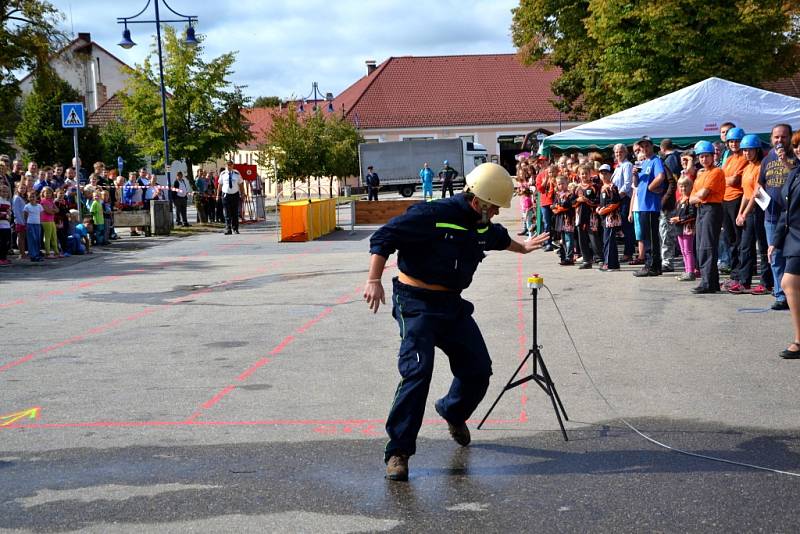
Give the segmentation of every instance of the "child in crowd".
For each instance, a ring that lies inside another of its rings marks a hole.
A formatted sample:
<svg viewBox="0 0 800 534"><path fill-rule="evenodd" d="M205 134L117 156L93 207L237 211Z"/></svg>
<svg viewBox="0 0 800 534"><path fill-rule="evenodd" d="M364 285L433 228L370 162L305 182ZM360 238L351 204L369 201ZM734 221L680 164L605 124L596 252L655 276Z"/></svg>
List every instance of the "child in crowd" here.
<svg viewBox="0 0 800 534"><path fill-rule="evenodd" d="M104 219L105 223L104 228L104 243L108 244L113 234L113 217L112 208L113 204L111 202L110 193L107 189L102 192L102 203Z"/></svg>
<svg viewBox="0 0 800 534"><path fill-rule="evenodd" d="M577 189L575 222L577 230L578 240L582 261L578 269L592 269L594 253L599 257L602 249L601 238L599 233L600 227L600 220L595 210L599 203L599 189L591 180L591 168L587 165L582 165L578 167L579 182Z"/></svg>
<svg viewBox="0 0 800 534"><path fill-rule="evenodd" d="M520 201L520 207L522 219L522 230L518 235L526 235L530 238L534 232L533 217L534 209L531 192L530 188L526 179L518 178L517 181L517 191Z"/></svg>
<svg viewBox="0 0 800 534"><path fill-rule="evenodd" d="M696 265L694 251L694 244L696 209L689 201L694 182L684 169L678 182L679 197L675 215L671 217L669 222L676 226L676 236L684 262L684 272L676 278L680 281L694 281L696 277Z"/></svg>
<svg viewBox="0 0 800 534"><path fill-rule="evenodd" d="M70 255L68 251L69 221L69 208L65 196L64 188L58 188L56 192L55 204L57 212L55 216L56 233L60 248L62 253L61 257L67 257Z"/></svg>
<svg viewBox="0 0 800 534"><path fill-rule="evenodd" d="M751 287L753 274L756 270L757 257L756 252L756 247L759 240L759 233L764 231L764 213L755 201L756 192L761 188L758 182L761 170L762 151L760 139L755 135L750 134L743 137L740 147L747 163L742 170L741 185L743 194L736 218L735 223L741 230L741 236L738 253L739 263L738 281L730 283L727 287L728 292L734 294L750 293L756 295L763 295L771 293L763 283L769 283L766 269L761 272L762 283Z"/></svg>
<svg viewBox="0 0 800 534"><path fill-rule="evenodd" d="M725 173L715 165L715 156L714 147L708 141L699 141L695 146L694 151L703 167L699 172L694 183L689 202L697 207L697 222L696 226L698 261L698 265L701 272L701 283L691 291L695 294L705 294L716 293L720 291L719 272L717 264L720 234L722 223L722 205L725 189Z"/></svg>
<svg viewBox="0 0 800 534"><path fill-rule="evenodd" d="M58 256L58 249L55 218L58 210L55 205L54 194L52 187L46 186L41 190L41 200L40 204L42 208L41 218L41 226L44 237L44 258L53 259Z"/></svg>
<svg viewBox="0 0 800 534"><path fill-rule="evenodd" d="M561 175L556 178L556 191L553 198L554 230L560 241L559 247L560 263L563 266L573 265L574 235L575 228L574 219L574 196L568 187L568 177Z"/></svg>
<svg viewBox="0 0 800 534"><path fill-rule="evenodd" d="M10 222L12 215L11 197L9 187L4 183L0 183L0 266L9 266L11 263L7 258L11 243L11 227Z"/></svg>
<svg viewBox="0 0 800 534"><path fill-rule="evenodd" d="M24 206L22 215L25 225L28 250L29 257L32 262L39 262L43 261L40 249L40 245L42 237L41 216L43 209L39 202L38 192L32 190L28 194L28 203Z"/></svg>
<svg viewBox="0 0 800 534"><path fill-rule="evenodd" d="M89 212L92 216L94 228L93 240L99 247L105 244L104 236L105 234L105 221L103 212L102 197L102 191L98 189L93 191L93 200L89 207Z"/></svg>
<svg viewBox="0 0 800 534"><path fill-rule="evenodd" d="M17 237L17 245L20 255L20 259L27 258L27 235L23 212L26 202L28 188L25 181L21 180L17 185L16 192L12 200L12 209L15 225L15 230Z"/></svg>
<svg viewBox="0 0 800 534"><path fill-rule="evenodd" d="M603 264L599 270L604 271L618 271L620 267L616 237L617 230L622 227L622 220L620 215L621 199L618 189L611 181L612 173L610 165L604 164L598 170L602 183L599 206L596 211L602 217L603 229Z"/></svg>
<svg viewBox="0 0 800 534"><path fill-rule="evenodd" d="M78 224L78 210L70 210L69 214L70 226L72 226L70 234L68 238L68 252L74 255L92 254L91 245L91 235L93 231L92 216L88 215L84 216L83 224Z"/></svg>

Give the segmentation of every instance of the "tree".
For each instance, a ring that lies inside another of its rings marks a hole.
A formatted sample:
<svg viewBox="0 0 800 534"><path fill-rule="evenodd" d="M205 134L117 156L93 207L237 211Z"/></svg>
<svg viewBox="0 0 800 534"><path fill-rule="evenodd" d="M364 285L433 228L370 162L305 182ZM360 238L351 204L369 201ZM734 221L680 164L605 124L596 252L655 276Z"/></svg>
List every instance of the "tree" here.
<svg viewBox="0 0 800 534"><path fill-rule="evenodd" d="M41 163L52 163L57 161L68 165L74 155L73 142L73 131L61 127L61 102L80 102L81 98L77 91L65 81L60 78L49 68L41 67L35 76L32 93L25 99L22 109L22 118L16 129L16 141L28 154L30 158ZM97 161L102 155L99 137L96 127L78 128L80 156L85 168L87 163Z"/></svg>
<svg viewBox="0 0 800 534"><path fill-rule="evenodd" d="M277 183L292 182L292 189L296 199L296 190L295 186L298 179L304 179L309 175L307 163L310 157L304 126L296 110L290 106L285 113L275 112L271 128L267 135L266 143L260 148L258 158L259 164L273 168L275 173L270 178Z"/></svg>
<svg viewBox="0 0 800 534"><path fill-rule="evenodd" d="M65 36L55 28L62 14L48 2L39 0L4 0L0 5L0 107L5 115L0 123L0 150L7 151L8 147L1 139L13 136L14 128L20 119L20 107L17 101L20 95L19 85L15 75L19 72L25 70L35 71L47 63L51 54L64 42Z"/></svg>
<svg viewBox="0 0 800 534"><path fill-rule="evenodd" d="M131 141L131 137L129 129L122 121L111 121L99 129L99 136L102 153L102 160L108 168L117 168L117 158L122 157L124 162L123 171L123 176L126 171L135 171L145 165L145 160L139 147Z"/></svg>
<svg viewBox="0 0 800 534"><path fill-rule="evenodd" d="M525 64L541 60L562 69L562 75L553 83L553 91L558 97L557 107L572 116L584 114L589 118L595 118L627 108L713 76L751 85L792 75L800 68L800 4L791 0L741 0L737 1L663 0L656 2L644 0L521 0L519 6L513 10L512 37Z"/></svg>
<svg viewBox="0 0 800 534"><path fill-rule="evenodd" d="M275 111L271 128L267 135L265 144L260 147L258 158L259 164L274 170L268 178L276 182L284 182L291 181L295 199L297 179L308 183L309 177L328 177L331 197L334 176L341 178L358 173L358 144L363 140L353 125L346 120L335 115L325 115L320 109L307 117L299 114L291 105L285 112Z"/></svg>
<svg viewBox="0 0 800 534"><path fill-rule="evenodd" d="M270 108L282 106L283 102L281 98L277 96L259 96L253 101L252 107L257 108Z"/></svg>
<svg viewBox="0 0 800 534"><path fill-rule="evenodd" d="M242 93L242 87L233 85L229 80L236 53L226 53L207 62L202 59L203 45L193 47L185 44L172 27L164 26L164 82L169 94L167 104L167 122L169 133L171 159L185 159L191 175L192 163L219 158L250 138L249 128L241 112L248 100ZM123 116L133 130L133 140L146 154L159 155L158 164L164 164L162 117L155 46L142 65L136 65L131 74L127 93L119 94L123 104ZM197 39L202 42L204 36L198 35Z"/></svg>
<svg viewBox="0 0 800 534"><path fill-rule="evenodd" d="M358 146L364 140L353 124L341 117L333 115L328 118L327 122L330 138L327 149L326 169L328 173L330 192L332 197L333 178L337 177L341 179L359 173Z"/></svg>

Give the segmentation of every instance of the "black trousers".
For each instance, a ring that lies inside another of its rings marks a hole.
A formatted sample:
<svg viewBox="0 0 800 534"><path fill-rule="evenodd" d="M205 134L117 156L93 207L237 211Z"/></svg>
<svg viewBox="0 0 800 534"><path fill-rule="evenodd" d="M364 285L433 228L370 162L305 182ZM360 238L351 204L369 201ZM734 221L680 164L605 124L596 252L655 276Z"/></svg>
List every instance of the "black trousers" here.
<svg viewBox="0 0 800 534"><path fill-rule="evenodd" d="M442 182L442 198L445 198L447 190L448 192L449 190L450 197L454 196L453 187L453 182L450 180L446 180Z"/></svg>
<svg viewBox="0 0 800 534"><path fill-rule="evenodd" d="M698 246L698 263L702 279L700 286L707 289L719 290L719 272L717 267L719 242L723 213L722 205L718 203L712 204L701 204L698 209L696 231Z"/></svg>
<svg viewBox="0 0 800 534"><path fill-rule="evenodd" d="M187 213L187 205L188 201L187 197L183 197L175 196L173 200L175 206L176 212L176 224L188 224Z"/></svg>
<svg viewBox="0 0 800 534"><path fill-rule="evenodd" d="M239 213L240 193L235 193L231 194L223 194L223 201L225 217L226 230L231 230L238 231L239 227Z"/></svg>
<svg viewBox="0 0 800 534"><path fill-rule="evenodd" d="M735 221L738 214L742 198L741 196L736 199L722 202L723 217L722 224L724 230L726 242L730 250L731 258L731 278L737 280L741 262L739 255L739 250L742 237L743 227L737 226Z"/></svg>
<svg viewBox="0 0 800 534"><path fill-rule="evenodd" d="M767 250L766 233L764 223L764 212L756 205L753 210L748 216L742 229L739 251L739 257L740 265L738 273L738 281L746 286L751 286L753 275L758 271L761 283L766 287L770 287L774 285L772 272L766 254ZM760 272L758 268L758 260L760 260Z"/></svg>
<svg viewBox="0 0 800 534"><path fill-rule="evenodd" d="M368 200L371 201L378 201L378 189L379 188L375 187L368 186Z"/></svg>
<svg viewBox="0 0 800 534"><path fill-rule="evenodd" d="M639 213L639 220L642 233L645 255L645 264L644 268L652 272L656 272L660 273L662 269L661 242L659 228L659 222L660 212L652 211L643 211Z"/></svg>
<svg viewBox="0 0 800 534"><path fill-rule="evenodd" d="M6 260L8 253L10 249L11 241L11 228L0 228L0 260Z"/></svg>
<svg viewBox="0 0 800 534"><path fill-rule="evenodd" d="M584 229L581 224L577 228L577 234L579 251L582 257L582 262L590 264L593 262L593 253L590 241L590 237L591 231L587 228Z"/></svg>

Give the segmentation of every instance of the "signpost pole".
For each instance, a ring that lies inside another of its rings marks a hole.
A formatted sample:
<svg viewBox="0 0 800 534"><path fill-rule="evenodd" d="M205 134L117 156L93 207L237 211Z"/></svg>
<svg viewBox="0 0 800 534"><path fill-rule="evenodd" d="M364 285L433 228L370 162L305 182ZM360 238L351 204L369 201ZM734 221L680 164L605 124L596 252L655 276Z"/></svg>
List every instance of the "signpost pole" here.
<svg viewBox="0 0 800 534"><path fill-rule="evenodd" d="M78 129L73 127L73 140L74 158L75 164L78 168L75 169L76 185L76 204L77 206L79 223L82 223L82 205L81 196L80 173L79 157L78 134Z"/></svg>

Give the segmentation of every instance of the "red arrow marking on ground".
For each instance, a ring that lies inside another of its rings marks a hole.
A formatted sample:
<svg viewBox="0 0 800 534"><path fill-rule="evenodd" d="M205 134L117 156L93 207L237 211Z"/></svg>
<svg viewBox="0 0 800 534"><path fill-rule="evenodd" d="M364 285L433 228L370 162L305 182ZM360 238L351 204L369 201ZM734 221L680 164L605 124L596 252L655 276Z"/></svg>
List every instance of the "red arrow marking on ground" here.
<svg viewBox="0 0 800 534"><path fill-rule="evenodd" d="M27 410L0 416L0 427L8 427L22 419L29 418L35 420L39 418L41 407L34 407Z"/></svg>

